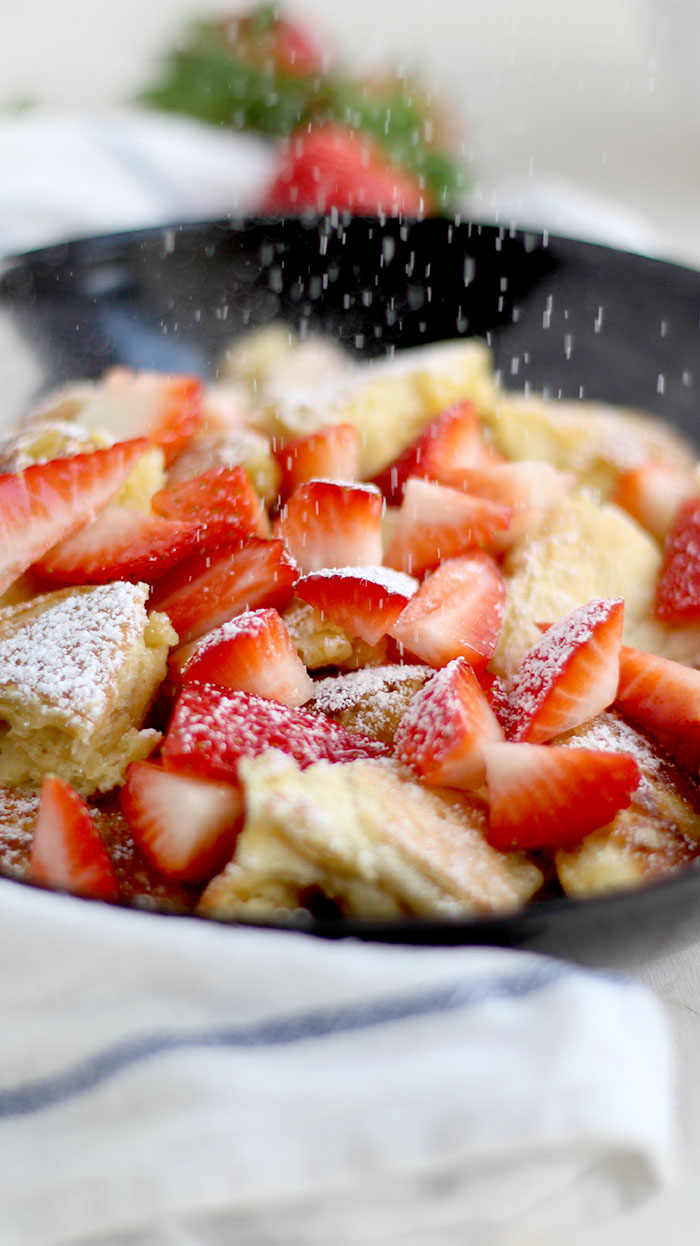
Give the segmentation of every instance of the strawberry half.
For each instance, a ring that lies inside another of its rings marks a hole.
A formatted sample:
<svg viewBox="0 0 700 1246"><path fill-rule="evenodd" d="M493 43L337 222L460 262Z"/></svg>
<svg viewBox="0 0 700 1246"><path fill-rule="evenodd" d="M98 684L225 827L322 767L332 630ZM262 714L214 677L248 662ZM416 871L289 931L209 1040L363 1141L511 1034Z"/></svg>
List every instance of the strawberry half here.
<svg viewBox="0 0 700 1246"><path fill-rule="evenodd" d="M295 585L295 595L301 598L352 636L357 636L374 646L389 631L418 588L416 579L386 567L337 567L312 572L298 580Z"/></svg>
<svg viewBox="0 0 700 1246"><path fill-rule="evenodd" d="M522 743L493 743L484 747L490 811L488 837L492 846L500 850L570 848L588 834L611 821L618 811L627 807L640 780L639 766L631 755L586 749Z"/></svg>
<svg viewBox="0 0 700 1246"><path fill-rule="evenodd" d="M700 671L663 658L623 645L620 656L620 678L615 704L624 716L657 740L677 762L696 777L700 763Z"/></svg>
<svg viewBox="0 0 700 1246"><path fill-rule="evenodd" d="M142 436L163 449L166 463L170 463L184 448L201 423L203 384L197 377L185 375L170 376L153 372L136 373L124 368L114 368L106 377L95 396L82 408L77 418L82 425L91 429L108 430L120 441Z"/></svg>
<svg viewBox="0 0 700 1246"><path fill-rule="evenodd" d="M335 208L356 213L419 216L432 209L432 201L427 192L410 172L391 163L381 145L366 133L335 124L322 124L304 128L291 136L281 155L274 180L263 196L260 210L264 213L287 214L308 210L323 213Z"/></svg>
<svg viewBox="0 0 700 1246"><path fill-rule="evenodd" d="M399 505L404 495L406 483L411 476L452 484L449 473L468 467L481 467L498 461L498 454L484 440L479 416L472 403L466 401L443 412L432 420L420 435L394 460L373 478L373 483L378 486L390 505Z"/></svg>
<svg viewBox="0 0 700 1246"><path fill-rule="evenodd" d="M429 665L438 668L457 656L465 657L478 673L483 670L494 653L502 625L505 607L505 585L498 564L484 552L478 551L459 557L445 560L423 583L388 633L407 650Z"/></svg>
<svg viewBox="0 0 700 1246"><path fill-rule="evenodd" d="M400 721L394 740L395 752L401 761L412 768L426 783L461 788L473 788L482 785L485 776L484 743L504 740L503 731L485 696L473 671L464 658L456 658L438 671L414 696Z"/></svg>
<svg viewBox="0 0 700 1246"><path fill-rule="evenodd" d="M58 777L46 777L43 782L39 810L32 843L29 872L30 881L52 888L108 901L117 901L119 897L118 881L110 858L85 803L70 785Z"/></svg>
<svg viewBox="0 0 700 1246"><path fill-rule="evenodd" d="M692 468L677 464L651 460L620 474L618 478L610 500L623 508L658 539L664 541L681 503L700 492L700 481Z"/></svg>
<svg viewBox="0 0 700 1246"><path fill-rule="evenodd" d="M85 454L33 464L20 473L0 475L0 594L52 547L92 521L117 491L148 447L147 441L141 439L121 443Z"/></svg>
<svg viewBox="0 0 700 1246"><path fill-rule="evenodd" d="M243 813L243 798L236 786L178 774L150 761L136 761L127 766L125 783L120 794L121 806L134 840L147 858L166 876L183 881L197 883L213 877L231 857Z"/></svg>
<svg viewBox="0 0 700 1246"><path fill-rule="evenodd" d="M669 623L681 623L700 619L700 497L695 497L681 503L667 538L657 589L656 602L656 615Z"/></svg>
<svg viewBox="0 0 700 1246"><path fill-rule="evenodd" d="M358 430L354 425L342 423L325 427L305 437L286 442L275 454L281 473L279 492L282 500L286 500L300 485L315 478L329 480L351 482L356 481L359 473L360 440Z"/></svg>
<svg viewBox="0 0 700 1246"><path fill-rule="evenodd" d="M287 501L277 522L275 534L283 539L302 572L306 573L326 567L363 566L379 565L383 559L381 521L384 503L380 491L371 485L314 479L299 486Z"/></svg>
<svg viewBox="0 0 700 1246"><path fill-rule="evenodd" d="M278 749L295 759L302 768L316 761L344 762L363 758L387 756L387 746L375 740L363 737L318 714L284 705L242 692L230 692L212 685L192 684L182 688L163 746L163 760L165 767L231 782L236 780L238 762L241 757L255 757L270 749Z"/></svg>
<svg viewBox="0 0 700 1246"><path fill-rule="evenodd" d="M168 519L196 523L206 530L208 547L216 540L230 540L249 535L267 537L270 533L269 522L264 508L247 473L241 465L214 468L198 476L169 486L155 493L151 500L152 509L159 515Z"/></svg>
<svg viewBox="0 0 700 1246"><path fill-rule="evenodd" d="M511 687L509 698L508 735L511 740L542 743L593 718L613 702L617 693L624 608L623 599L593 599L550 627L526 654Z"/></svg>
<svg viewBox="0 0 700 1246"><path fill-rule="evenodd" d="M184 682L214 683L226 688L237 689L292 706L301 706L313 696L313 683L293 644L283 619L275 609L248 610L224 623L192 644L181 647L170 656L169 664Z"/></svg>
<svg viewBox="0 0 700 1246"><path fill-rule="evenodd" d="M496 532L507 529L512 516L511 510L489 500L472 497L439 484L412 477L406 483L405 491L385 560L388 566L418 576L438 565L443 559L453 557L477 546L489 543Z"/></svg>
<svg viewBox="0 0 700 1246"><path fill-rule="evenodd" d="M155 515L148 515L111 503L89 525L52 548L33 568L39 576L57 586L83 584L104 584L116 579L153 583L187 555L196 545L200 532L199 525L168 520Z"/></svg>
<svg viewBox="0 0 700 1246"><path fill-rule="evenodd" d="M210 552L202 551L188 557L158 582L149 603L152 608L168 614L182 644L188 644L245 610L267 606L278 608L284 606L291 597L293 585L298 576L298 570L286 551L282 541L251 537L245 544L236 548Z"/></svg>

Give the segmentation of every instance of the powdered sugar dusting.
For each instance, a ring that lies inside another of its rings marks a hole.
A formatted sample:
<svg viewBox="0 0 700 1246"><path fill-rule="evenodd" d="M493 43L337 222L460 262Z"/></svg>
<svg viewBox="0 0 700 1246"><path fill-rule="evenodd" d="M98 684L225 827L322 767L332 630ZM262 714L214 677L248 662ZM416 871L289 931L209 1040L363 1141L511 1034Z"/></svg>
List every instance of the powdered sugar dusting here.
<svg viewBox="0 0 700 1246"><path fill-rule="evenodd" d="M413 596L418 587L418 580L405 573L388 567L371 565L373 566L348 566L320 568L303 577L304 582L319 579L332 579L365 580L378 586L388 593L408 598Z"/></svg>
<svg viewBox="0 0 700 1246"><path fill-rule="evenodd" d="M417 664L401 664L362 668L342 675L325 677L314 684L313 703L314 708L324 713L338 713L352 708L359 703L371 700L376 704L383 698L389 700L394 690L399 686L411 683L418 683L432 676L432 668Z"/></svg>
<svg viewBox="0 0 700 1246"><path fill-rule="evenodd" d="M265 630L267 618L272 614L278 613L268 608L261 608L254 610L247 610L220 625L200 638L193 647L191 658L198 657L205 652L223 642L242 635L251 636L258 636Z"/></svg>
<svg viewBox="0 0 700 1246"><path fill-rule="evenodd" d="M38 614L31 616L12 633L0 639L0 689L5 700L22 704L49 706L71 722L87 727L94 725L108 708L110 691L123 660L123 648L132 646L142 635L146 620L144 605L149 590L145 584L114 583L68 594L49 604ZM14 611L11 607L6 626L10 623ZM0 612L0 637L3 629L3 620Z"/></svg>
<svg viewBox="0 0 700 1246"><path fill-rule="evenodd" d="M397 755L407 766L419 762L427 755L435 757L455 741L455 721L460 712L460 700L455 688L455 671L459 668L457 659L436 672L426 685L416 694L403 717L396 734L395 745Z"/></svg>

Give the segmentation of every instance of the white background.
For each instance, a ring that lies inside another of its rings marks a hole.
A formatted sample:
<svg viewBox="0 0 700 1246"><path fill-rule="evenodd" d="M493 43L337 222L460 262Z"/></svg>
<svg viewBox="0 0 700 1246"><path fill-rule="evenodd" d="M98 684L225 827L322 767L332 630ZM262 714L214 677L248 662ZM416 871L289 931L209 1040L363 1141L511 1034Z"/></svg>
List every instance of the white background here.
<svg viewBox="0 0 700 1246"><path fill-rule="evenodd" d="M700 236L696 222L700 191L700 8L693 0L453 0L355 0L345 5L325 0L300 0L285 7L326 31L333 46L352 64L381 62L386 56L419 66L450 103L475 165L478 194L509 177L524 183L558 177L646 216L662 233L670 254L700 265ZM123 101L155 75L159 53L174 38L185 15L231 10L215 0L30 0L11 6L5 0L0 45L0 104L27 98L87 108Z"/></svg>

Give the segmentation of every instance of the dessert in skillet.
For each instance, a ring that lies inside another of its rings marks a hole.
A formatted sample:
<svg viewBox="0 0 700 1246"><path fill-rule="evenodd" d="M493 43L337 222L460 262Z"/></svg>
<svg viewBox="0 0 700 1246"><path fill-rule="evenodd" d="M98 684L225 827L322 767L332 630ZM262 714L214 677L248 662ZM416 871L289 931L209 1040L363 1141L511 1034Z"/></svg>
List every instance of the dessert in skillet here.
<svg viewBox="0 0 700 1246"><path fill-rule="evenodd" d="M121 370L52 395L0 444L0 870L6 875L108 900L237 920L296 923L311 911L381 919L501 915L561 892L576 898L648 883L700 856L700 484L693 451L672 430L647 415L597 404L512 395L501 388L483 342L463 340L422 348L373 365L353 363L327 340L297 341L280 325L233 344L214 383Z"/></svg>

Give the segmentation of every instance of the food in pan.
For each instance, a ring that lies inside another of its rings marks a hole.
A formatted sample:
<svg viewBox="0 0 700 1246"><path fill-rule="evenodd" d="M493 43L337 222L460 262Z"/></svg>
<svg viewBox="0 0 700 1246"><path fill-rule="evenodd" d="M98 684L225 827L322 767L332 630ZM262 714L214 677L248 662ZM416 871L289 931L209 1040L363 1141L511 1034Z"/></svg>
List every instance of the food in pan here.
<svg viewBox="0 0 700 1246"><path fill-rule="evenodd" d="M374 919L498 917L562 892L575 899L644 884L692 863L700 854L700 487L693 449L665 424L640 412L510 393L501 386L484 342L468 339L428 346L373 364L354 362L329 340L298 340L278 324L238 341L225 353L215 383L120 370L49 396L0 445L0 517L4 535L0 571L0 869L7 875L103 899L232 920L302 923L315 914Z"/></svg>

